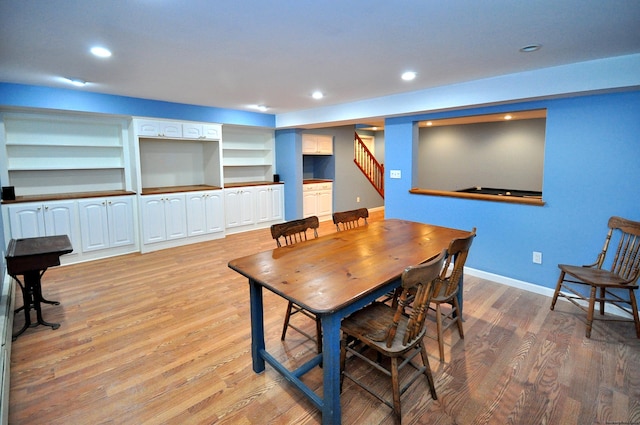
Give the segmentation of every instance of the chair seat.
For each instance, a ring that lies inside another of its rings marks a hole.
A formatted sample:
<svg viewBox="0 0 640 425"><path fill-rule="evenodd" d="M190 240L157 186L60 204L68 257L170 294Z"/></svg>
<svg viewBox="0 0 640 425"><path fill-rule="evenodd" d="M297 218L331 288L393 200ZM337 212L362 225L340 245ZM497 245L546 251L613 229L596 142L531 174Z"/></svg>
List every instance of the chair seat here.
<svg viewBox="0 0 640 425"><path fill-rule="evenodd" d="M586 267L571 265L559 264L558 267L564 272L574 277L587 284L599 287L623 287L627 289L631 288L635 289L639 288L637 284L628 284L626 280L619 276L609 271L595 268Z"/></svg>
<svg viewBox="0 0 640 425"><path fill-rule="evenodd" d="M408 344L404 345L401 338L395 338L391 347L387 347L386 342L389 327L389 323L392 323L396 309L389 306L381 302L375 302L356 312L343 320L341 327L344 332L361 340L368 342L389 357L397 357L412 349L412 340ZM408 317L402 316L398 324L397 334L404 335L408 322ZM426 327L423 330L416 339L420 339L424 336Z"/></svg>

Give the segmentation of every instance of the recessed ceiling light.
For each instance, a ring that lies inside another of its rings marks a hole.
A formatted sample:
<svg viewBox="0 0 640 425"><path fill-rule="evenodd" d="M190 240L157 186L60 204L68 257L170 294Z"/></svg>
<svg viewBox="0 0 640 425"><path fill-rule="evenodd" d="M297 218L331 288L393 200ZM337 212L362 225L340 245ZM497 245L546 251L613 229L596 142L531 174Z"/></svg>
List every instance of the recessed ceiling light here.
<svg viewBox="0 0 640 425"><path fill-rule="evenodd" d="M408 72L404 72L401 76L402 79L406 81L410 81L414 79L415 79L416 75L417 75L416 72L412 71L406 71Z"/></svg>
<svg viewBox="0 0 640 425"><path fill-rule="evenodd" d="M507 114L507 115L504 116L505 121L506 120L510 120L512 119L512 115Z"/></svg>
<svg viewBox="0 0 640 425"><path fill-rule="evenodd" d="M90 51L92 54L98 57L105 58L109 57L113 54L109 50L103 47L96 46L91 48Z"/></svg>
<svg viewBox="0 0 640 425"><path fill-rule="evenodd" d="M65 80L74 85L78 87L82 87L86 85L87 83L87 82L81 79L77 78L65 78Z"/></svg>
<svg viewBox="0 0 640 425"><path fill-rule="evenodd" d="M325 96L324 95L321 91L316 91L312 93L312 97L315 99L321 99Z"/></svg>
<svg viewBox="0 0 640 425"><path fill-rule="evenodd" d="M430 121L429 120L426 124L426 126L431 126L434 124Z"/></svg>
<svg viewBox="0 0 640 425"><path fill-rule="evenodd" d="M538 50L543 46L539 44L529 44L531 45L527 45L519 49L520 52L528 53L530 52L534 52Z"/></svg>

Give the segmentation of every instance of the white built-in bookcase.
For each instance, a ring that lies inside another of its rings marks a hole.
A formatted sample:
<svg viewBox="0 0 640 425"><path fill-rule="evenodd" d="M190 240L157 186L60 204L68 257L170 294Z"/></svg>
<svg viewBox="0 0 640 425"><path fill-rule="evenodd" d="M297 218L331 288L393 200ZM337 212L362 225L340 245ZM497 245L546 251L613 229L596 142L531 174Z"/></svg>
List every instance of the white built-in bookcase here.
<svg viewBox="0 0 640 425"><path fill-rule="evenodd" d="M14 113L7 112L1 114L4 131L0 131L2 139L2 186L15 186L16 196L57 194L121 190L131 190L131 184L129 164L129 152L125 147L125 142L128 136L128 123L126 119L107 117L81 116L60 114Z"/></svg>
<svg viewBox="0 0 640 425"><path fill-rule="evenodd" d="M224 125L223 130L223 167L224 185L246 182L260 182L273 180L275 157L274 152L275 148L274 131L270 129Z"/></svg>

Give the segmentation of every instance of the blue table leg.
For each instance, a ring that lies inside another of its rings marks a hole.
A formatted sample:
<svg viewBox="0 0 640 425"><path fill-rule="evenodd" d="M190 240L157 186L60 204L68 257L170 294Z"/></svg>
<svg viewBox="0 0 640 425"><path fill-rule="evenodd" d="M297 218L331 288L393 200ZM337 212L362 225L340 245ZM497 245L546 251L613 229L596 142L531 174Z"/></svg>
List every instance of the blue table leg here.
<svg viewBox="0 0 640 425"><path fill-rule="evenodd" d="M340 334L341 316L337 314L322 316L323 348L323 392L322 423L326 425L332 424L333 425L341 423L340 386Z"/></svg>
<svg viewBox="0 0 640 425"><path fill-rule="evenodd" d="M252 341L251 339L253 367L254 372L259 373L263 372L265 369L265 361L261 354L265 349L264 331L263 310L262 286L249 278L250 296L251 330Z"/></svg>

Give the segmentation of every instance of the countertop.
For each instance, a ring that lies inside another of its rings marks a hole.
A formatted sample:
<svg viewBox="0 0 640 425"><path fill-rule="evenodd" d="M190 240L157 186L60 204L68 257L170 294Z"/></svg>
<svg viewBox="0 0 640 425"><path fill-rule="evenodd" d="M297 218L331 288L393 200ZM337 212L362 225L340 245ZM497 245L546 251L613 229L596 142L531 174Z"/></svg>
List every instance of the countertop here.
<svg viewBox="0 0 640 425"><path fill-rule="evenodd" d="M333 181L334 180L326 179L306 179L304 181L303 179L303 184L326 183L332 183Z"/></svg>

